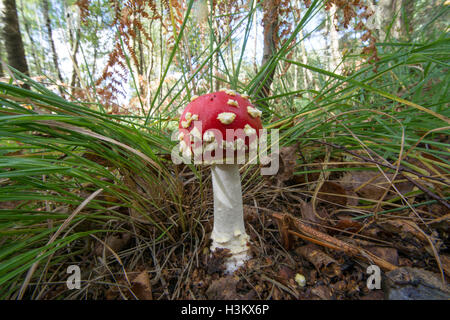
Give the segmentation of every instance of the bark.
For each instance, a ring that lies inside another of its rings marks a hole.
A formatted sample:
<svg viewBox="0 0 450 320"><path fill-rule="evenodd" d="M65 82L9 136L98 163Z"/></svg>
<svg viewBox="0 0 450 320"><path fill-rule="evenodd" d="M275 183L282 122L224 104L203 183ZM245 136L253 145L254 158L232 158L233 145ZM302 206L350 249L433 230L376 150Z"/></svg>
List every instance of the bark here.
<svg viewBox="0 0 450 320"><path fill-rule="evenodd" d="M21 72L28 75L29 73L28 67L25 55L24 47L21 35L17 11L16 2L15 0L3 0L4 15L3 16L3 33L4 45L9 65ZM24 85L24 87L28 87L28 85Z"/></svg>
<svg viewBox="0 0 450 320"><path fill-rule="evenodd" d="M80 71L78 64L77 57L80 42L80 38L81 34L80 33L81 23L79 15L71 11L68 7L66 2L64 5L67 22L70 47L70 54L73 66L72 71L70 83L71 93L74 94L77 86L76 86Z"/></svg>
<svg viewBox="0 0 450 320"><path fill-rule="evenodd" d="M342 74L342 63L341 65L342 57L339 48L339 35L335 25L335 21L334 17L336 13L336 7L333 3L329 11L328 29L330 42L330 53L329 66L329 70L337 74Z"/></svg>
<svg viewBox="0 0 450 320"><path fill-rule="evenodd" d="M279 41L278 31L279 27L279 10L280 0L263 0L263 7L264 13L263 18L264 36L263 59L262 57L261 67L264 67L266 64L272 57L278 45ZM269 96L270 92L270 88L273 81L275 69L274 69L266 73L267 78L263 85L262 92L262 96L265 97Z"/></svg>
<svg viewBox="0 0 450 320"><path fill-rule="evenodd" d="M319 88L314 80L312 73L309 69L303 68L303 79L304 89L309 90L307 89L312 89L314 88L317 92ZM309 63L307 55L307 53L304 42L305 40L302 40L300 44L301 55L301 59L300 59L303 64L308 65ZM303 30L300 30L300 35L302 39L304 38Z"/></svg>
<svg viewBox="0 0 450 320"><path fill-rule="evenodd" d="M0 40L0 78L4 76L3 67L3 46L1 38Z"/></svg>
<svg viewBox="0 0 450 320"><path fill-rule="evenodd" d="M70 36L72 44L72 50L71 54L73 63L73 67L71 81L70 85L72 89L72 93L74 89L75 89L77 80L77 70L79 70L79 68L77 60L77 53L79 48L80 38L80 29L77 29L76 33L75 34L75 39L73 39L73 34L74 33L70 32Z"/></svg>
<svg viewBox="0 0 450 320"><path fill-rule="evenodd" d="M57 76L61 84L65 83L64 82L59 68L58 58L55 46L53 39L53 35L50 18L49 15L49 5L48 0L42 0L43 11L45 24L46 26L48 39L51 48L54 67L57 74ZM64 93L61 87L62 86L58 86L61 94L64 95Z"/></svg>
<svg viewBox="0 0 450 320"><path fill-rule="evenodd" d="M31 50L31 52L36 69L36 70L39 75L42 74L42 70L40 61L35 44L36 43L31 34L30 30L30 26L28 21L24 15L22 15L22 18L24 23L25 31L30 42ZM20 7L23 14L23 9L22 0L20 3Z"/></svg>
<svg viewBox="0 0 450 320"><path fill-rule="evenodd" d="M380 0L378 4L377 12L379 25L377 28L379 31L379 36L381 41L384 41L386 37L387 26L388 26L392 23L390 34L393 38L397 39L402 38L405 34L406 29L404 23L402 12L403 0ZM393 20L395 16L395 20Z"/></svg>

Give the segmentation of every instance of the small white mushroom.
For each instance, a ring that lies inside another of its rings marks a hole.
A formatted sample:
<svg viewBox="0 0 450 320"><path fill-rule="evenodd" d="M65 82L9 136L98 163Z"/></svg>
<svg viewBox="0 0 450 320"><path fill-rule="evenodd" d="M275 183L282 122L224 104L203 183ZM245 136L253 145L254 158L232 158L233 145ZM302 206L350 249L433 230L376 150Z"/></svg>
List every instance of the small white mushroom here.
<svg viewBox="0 0 450 320"><path fill-rule="evenodd" d="M191 118L192 114L189 112L188 111L185 115L185 119L187 120L191 120Z"/></svg>
<svg viewBox="0 0 450 320"><path fill-rule="evenodd" d="M295 280L300 287L304 287L306 285L306 281L305 277L301 274L297 273L295 277Z"/></svg>
<svg viewBox="0 0 450 320"><path fill-rule="evenodd" d="M219 114L218 113L217 119L223 124L231 124L234 120L236 116L236 114L231 112L224 112Z"/></svg>

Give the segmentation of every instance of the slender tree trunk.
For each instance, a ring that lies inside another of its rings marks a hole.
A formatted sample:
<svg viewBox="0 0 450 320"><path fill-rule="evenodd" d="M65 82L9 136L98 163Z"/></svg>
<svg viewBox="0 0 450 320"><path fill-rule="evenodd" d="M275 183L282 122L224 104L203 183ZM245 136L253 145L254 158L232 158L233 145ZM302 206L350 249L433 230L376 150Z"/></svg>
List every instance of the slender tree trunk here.
<svg viewBox="0 0 450 320"><path fill-rule="evenodd" d="M380 0L378 4L378 13L380 16L379 20L380 24L378 28L380 31L380 38L383 42L385 40L387 27L392 23L390 34L394 39L398 39L404 36L406 32L405 26L403 22L404 21L402 13L403 0ZM395 16L395 20L393 20Z"/></svg>
<svg viewBox="0 0 450 320"><path fill-rule="evenodd" d="M277 46L279 42L278 30L279 26L279 10L280 0L264 0L263 3L264 16L263 14L264 39L263 56L261 66L264 67L267 62L272 58L273 54L276 50ZM270 88L273 81L274 74L275 70L271 70L266 74L267 78L263 85L262 92L262 97L267 97L270 93Z"/></svg>
<svg viewBox="0 0 450 320"><path fill-rule="evenodd" d="M333 3L329 11L329 20L328 27L330 42L330 57L329 70L337 74L342 74L342 63L341 65L342 57L339 48L339 35L334 22L334 17L336 13L336 7Z"/></svg>
<svg viewBox="0 0 450 320"><path fill-rule="evenodd" d="M35 12L34 18L35 16L35 22L38 28L39 32L39 40L38 38L39 43L43 44L45 42L43 34L44 33L40 17L40 11L39 13L37 9ZM40 56L42 59L41 69L43 73L47 73L45 71L50 69L47 61L46 60L45 46L41 45L38 48L40 52Z"/></svg>
<svg viewBox="0 0 450 320"><path fill-rule="evenodd" d="M48 40L52 51L52 55L54 67L57 74L57 76L61 84L65 83L64 82L60 71L58 62L58 58L55 46L53 39L53 35L52 30L51 23L49 15L49 5L48 0L42 0L42 4L43 8L44 18L47 31ZM61 86L58 86L61 95L64 95L64 91L62 90Z"/></svg>
<svg viewBox="0 0 450 320"><path fill-rule="evenodd" d="M38 75L42 75L42 70L39 57L37 53L35 42L31 34L30 29L29 23L25 16L23 15L22 16L26 33L29 40L30 41L31 51L35 67L38 74ZM20 1L20 2L20 9L23 14L23 5L22 1Z"/></svg>
<svg viewBox="0 0 450 320"><path fill-rule="evenodd" d="M77 54L79 46L80 38L80 31L78 28L75 34L75 39L73 39L73 34L74 33L70 32L70 36L72 39L72 52L71 52L73 64L74 64L72 72L71 80L70 85L72 89L72 91L74 90L76 86L77 74L77 69L79 70L77 59Z"/></svg>
<svg viewBox="0 0 450 320"><path fill-rule="evenodd" d="M4 11L3 22L3 36L5 49L7 56L8 64L19 71L23 73L28 75L29 71L25 55L24 47L21 36L19 23L16 4L16 0L3 0L3 7ZM23 86L28 88L28 84Z"/></svg>
<svg viewBox="0 0 450 320"><path fill-rule="evenodd" d="M403 22L402 9L403 1L401 0L392 0L390 6L391 4L391 12L390 19L389 23L395 16L395 19L392 26L391 33L393 37L393 38L398 39L402 38L405 33L404 23Z"/></svg>
<svg viewBox="0 0 450 320"><path fill-rule="evenodd" d="M4 76L3 67L3 46L2 39L0 39L0 78Z"/></svg>

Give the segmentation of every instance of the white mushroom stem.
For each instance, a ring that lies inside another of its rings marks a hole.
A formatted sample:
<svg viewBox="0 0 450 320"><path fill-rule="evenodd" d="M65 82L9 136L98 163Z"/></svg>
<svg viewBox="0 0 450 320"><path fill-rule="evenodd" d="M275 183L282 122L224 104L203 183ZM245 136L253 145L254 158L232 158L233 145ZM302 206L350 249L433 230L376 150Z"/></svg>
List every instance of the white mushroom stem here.
<svg viewBox="0 0 450 320"><path fill-rule="evenodd" d="M226 260L226 273L232 273L243 264L249 257L249 249L248 245L249 237L245 230L243 215L243 207L241 183L240 179L239 168L238 164L220 164L212 166L212 179L214 199L214 225L211 237L213 241L211 249L213 251L217 248L224 248L229 249L232 256Z"/></svg>

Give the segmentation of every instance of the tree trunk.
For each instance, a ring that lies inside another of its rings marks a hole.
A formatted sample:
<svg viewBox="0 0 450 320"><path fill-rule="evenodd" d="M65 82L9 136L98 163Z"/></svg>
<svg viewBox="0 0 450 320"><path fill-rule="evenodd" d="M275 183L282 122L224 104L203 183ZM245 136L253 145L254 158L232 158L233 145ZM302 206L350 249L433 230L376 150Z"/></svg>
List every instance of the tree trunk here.
<svg viewBox="0 0 450 320"><path fill-rule="evenodd" d="M278 30L279 28L279 10L280 0L263 0L263 7L264 13L263 18L264 36L263 59L262 57L261 67L264 67L266 64L272 57L276 49L279 42ZM269 96L271 84L272 84L275 70L271 70L266 74L267 78L263 85L262 92L262 96L265 97Z"/></svg>
<svg viewBox="0 0 450 320"><path fill-rule="evenodd" d="M378 20L380 24L377 29L378 29L380 34L379 36L381 41L385 41L387 28L392 22L392 26L390 34L394 39L398 39L404 36L406 30L403 22L402 9L403 4L403 0L380 0L378 4L377 13L379 16ZM393 20L395 16L395 22Z"/></svg>
<svg viewBox="0 0 450 320"><path fill-rule="evenodd" d="M61 84L65 83L64 82L61 75L60 68L59 70L58 58L53 38L51 23L49 15L49 5L48 0L42 0L43 11L45 23L47 31L47 34L50 45L52 52L53 63L57 74L57 76ZM64 95L64 91L62 90L61 86L58 86L61 95Z"/></svg>
<svg viewBox="0 0 450 320"><path fill-rule="evenodd" d="M77 69L79 70L77 59L77 54L79 46L80 40L80 30L78 29L74 32L75 34L75 39L73 39L74 37L72 31L70 31L70 36L72 44L72 49L71 56L72 54L73 67L71 80L70 85L72 89L72 93L73 92L76 86L77 74Z"/></svg>
<svg viewBox="0 0 450 320"><path fill-rule="evenodd" d="M5 49L7 56L8 64L19 71L23 73L28 75L29 73L28 67L25 55L24 47L21 36L16 4L16 0L3 0L4 15L3 18L3 36ZM23 86L24 87L29 88L28 84Z"/></svg>
<svg viewBox="0 0 450 320"><path fill-rule="evenodd" d="M3 46L2 39L0 39L0 77L1 79L4 75L3 68Z"/></svg>
<svg viewBox="0 0 450 320"><path fill-rule="evenodd" d="M28 21L23 13L24 12L23 5L22 1L20 1L20 10L22 13L22 18L24 23L25 31L30 42L31 49L31 53L33 58L34 64L36 68L37 74L40 75L42 74L42 70L39 57L37 53L36 47L36 43L31 34L29 22Z"/></svg>
<svg viewBox="0 0 450 320"><path fill-rule="evenodd" d="M303 80L304 88L305 90L312 89L318 90L317 85L314 81L312 73L309 69L303 68L303 73L304 75ZM307 53L304 42L305 40L302 40L300 44L301 56L301 62L306 65L308 65L308 60ZM300 32L300 38L304 39L303 29Z"/></svg>
<svg viewBox="0 0 450 320"><path fill-rule="evenodd" d="M334 18L336 13L336 5L333 4L329 11L329 17L328 28L330 43L330 51L329 70L337 74L342 74L342 57L339 48L339 35L334 22Z"/></svg>

